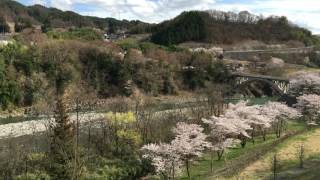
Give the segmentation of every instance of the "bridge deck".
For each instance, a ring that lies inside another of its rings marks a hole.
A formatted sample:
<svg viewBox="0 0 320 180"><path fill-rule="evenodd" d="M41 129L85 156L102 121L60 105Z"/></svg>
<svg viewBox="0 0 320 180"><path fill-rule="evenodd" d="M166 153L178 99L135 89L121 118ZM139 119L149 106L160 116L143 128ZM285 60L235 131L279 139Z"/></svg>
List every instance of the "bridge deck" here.
<svg viewBox="0 0 320 180"><path fill-rule="evenodd" d="M262 79L273 80L287 82L289 83L289 79L278 77L269 76L263 75L247 74L248 73L232 73L233 76L240 77L246 77L251 78Z"/></svg>

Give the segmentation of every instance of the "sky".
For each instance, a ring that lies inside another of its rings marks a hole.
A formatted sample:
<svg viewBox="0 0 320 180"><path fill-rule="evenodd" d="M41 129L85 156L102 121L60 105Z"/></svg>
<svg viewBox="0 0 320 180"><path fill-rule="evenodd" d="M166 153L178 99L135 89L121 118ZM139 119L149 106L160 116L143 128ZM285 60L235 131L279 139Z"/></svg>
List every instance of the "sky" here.
<svg viewBox="0 0 320 180"><path fill-rule="evenodd" d="M237 12L246 10L257 15L270 16L270 15L287 16L290 21L310 30L315 34L320 34L320 0L17 0L17 1L26 5L40 4L49 7L53 7L64 10L71 10L83 15L86 15L102 17L113 17L118 19L139 20L152 23L156 23L173 18L184 11L191 10L208 10L212 9Z"/></svg>

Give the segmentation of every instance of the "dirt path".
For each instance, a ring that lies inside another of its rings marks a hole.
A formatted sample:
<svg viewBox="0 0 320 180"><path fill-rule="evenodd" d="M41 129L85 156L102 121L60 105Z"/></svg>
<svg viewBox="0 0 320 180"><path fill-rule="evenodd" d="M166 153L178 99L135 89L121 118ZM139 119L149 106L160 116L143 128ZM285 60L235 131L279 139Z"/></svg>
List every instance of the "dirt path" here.
<svg viewBox="0 0 320 180"><path fill-rule="evenodd" d="M279 161L297 161L298 157L298 150L302 143L305 148L305 159L313 155L320 154L320 129L318 129L301 135L299 135L289 140L278 147L275 151L278 155ZM275 152L271 152L266 154L262 159L253 163L242 171L241 175L236 179L262 179L267 176L271 174L272 158Z"/></svg>

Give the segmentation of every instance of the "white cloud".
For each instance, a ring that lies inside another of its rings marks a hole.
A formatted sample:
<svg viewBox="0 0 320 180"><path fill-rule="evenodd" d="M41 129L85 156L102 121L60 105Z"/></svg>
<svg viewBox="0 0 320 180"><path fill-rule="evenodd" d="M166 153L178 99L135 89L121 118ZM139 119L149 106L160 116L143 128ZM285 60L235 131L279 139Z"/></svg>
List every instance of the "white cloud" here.
<svg viewBox="0 0 320 180"><path fill-rule="evenodd" d="M172 18L183 11L190 10L198 10L217 9L227 11L239 11L246 10L258 14L262 14L266 16L271 15L283 15L288 17L292 21L298 24L313 30L314 33L320 33L320 1L312 0L262 0L242 1L240 0L234 3L225 3L224 0L46 0L48 5L65 10L75 10L73 5L78 4L94 6L94 11L80 11L79 13L88 15L104 17L112 17L132 20L137 19L149 22L158 22ZM35 0L33 1L43 2L43 0Z"/></svg>
<svg viewBox="0 0 320 180"><path fill-rule="evenodd" d="M214 4L215 0L116 0L70 0L74 3L90 4L96 5L100 8L94 12L82 12L90 15L96 15L104 17L107 16L113 16L118 18L120 12L122 19L139 19L144 21L153 22L159 22L169 18L171 18L177 15L183 11L186 10L196 9L199 10L207 9Z"/></svg>
<svg viewBox="0 0 320 180"><path fill-rule="evenodd" d="M32 0L32 4L46 5L46 1L44 0Z"/></svg>
<svg viewBox="0 0 320 180"><path fill-rule="evenodd" d="M50 6L53 7L63 10L72 10L73 0L51 0L50 2Z"/></svg>
<svg viewBox="0 0 320 180"><path fill-rule="evenodd" d="M254 13L261 14L265 16L275 15L288 17L289 20L299 25L307 28L313 31L313 33L320 33L320 20L319 22L320 14L320 1L308 0L302 0L304 1L298 0L256 0L248 4L239 3L225 4L218 4L216 8L221 10L230 11L236 11L247 10Z"/></svg>

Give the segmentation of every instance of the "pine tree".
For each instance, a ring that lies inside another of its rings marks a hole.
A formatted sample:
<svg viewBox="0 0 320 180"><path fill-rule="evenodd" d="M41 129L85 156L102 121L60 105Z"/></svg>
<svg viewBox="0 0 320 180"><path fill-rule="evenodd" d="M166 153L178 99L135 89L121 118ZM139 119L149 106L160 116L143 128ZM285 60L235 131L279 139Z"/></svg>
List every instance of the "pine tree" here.
<svg viewBox="0 0 320 180"><path fill-rule="evenodd" d="M55 124L52 128L52 131L50 153L51 164L50 171L51 177L54 179L73 179L72 167L72 163L74 159L74 153L73 142L75 133L74 132L74 127L69 118L66 111L66 108L63 96L58 95L56 104L55 119Z"/></svg>

